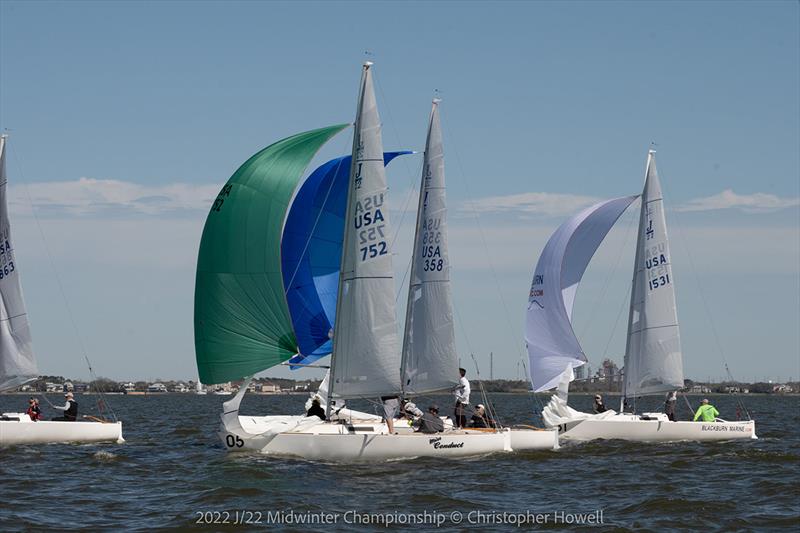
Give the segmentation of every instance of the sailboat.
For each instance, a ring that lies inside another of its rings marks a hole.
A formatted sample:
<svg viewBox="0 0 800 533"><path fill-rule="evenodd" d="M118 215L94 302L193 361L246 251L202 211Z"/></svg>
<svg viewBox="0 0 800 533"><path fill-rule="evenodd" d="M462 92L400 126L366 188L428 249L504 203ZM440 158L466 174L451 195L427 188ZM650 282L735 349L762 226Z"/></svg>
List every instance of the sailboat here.
<svg viewBox="0 0 800 533"><path fill-rule="evenodd" d="M619 217L639 196L628 196L600 202L571 217L556 230L547 243L538 261L530 290L526 318L526 342L530 360L533 392L558 389L541 413L547 427L558 428L561 438L570 440L615 439L658 442L690 440L699 441L756 438L754 420L731 422L718 419L713 422L670 421L664 413L625 413L624 407L628 401L634 404L637 397L663 394L684 388L681 350L671 260L661 188L656 167L655 150L648 151L644 189L642 193L630 304L620 413L612 410L596 414L579 412L567 405L569 383L574 380L574 369L588 362L572 327L572 311L579 283L592 256Z"/></svg>
<svg viewBox="0 0 800 533"><path fill-rule="evenodd" d="M0 135L0 392L13 390L37 378L39 373L33 350L28 318L20 281L19 266L16 260L11 235L7 204L6 152L7 135ZM66 443L123 442L121 422L77 421L69 422L47 421L33 421L27 413L1 413L0 418L0 446L27 444Z"/></svg>
<svg viewBox="0 0 800 533"><path fill-rule="evenodd" d="M195 297L195 345L200 378L205 384L245 379L237 394L222 407L220 438L228 451L248 450L309 459L345 461L380 460L425 456L454 457L526 449L558 447L556 431L498 429L493 431L448 430L435 434L421 434L399 423L393 435L379 416L347 410L344 401L449 388L457 369L454 358L447 323L452 321L444 225L444 194L437 101L432 110L423 176L414 261L423 265L412 277L404 348L398 336L387 187L384 167L391 158L382 148L380 122L373 87L371 61L362 68L352 155L326 163L309 177L313 194L300 190L293 200L307 206L304 217L284 217L306 165L325 142L348 126L342 124L295 135L269 146L249 159L224 186L209 214L200 246ZM238 410L253 374L277 365L309 366L330 352L329 374L319 392L325 404L327 420L299 415L242 416ZM423 353L427 335L437 335L437 328L426 325L429 320L438 320L447 339L431 355ZM436 257L424 250L430 218L439 219ZM341 213L328 201L338 195L335 177L344 167ZM441 295L444 307L430 308L431 296ZM430 278L422 272L436 272L438 279Z"/></svg>

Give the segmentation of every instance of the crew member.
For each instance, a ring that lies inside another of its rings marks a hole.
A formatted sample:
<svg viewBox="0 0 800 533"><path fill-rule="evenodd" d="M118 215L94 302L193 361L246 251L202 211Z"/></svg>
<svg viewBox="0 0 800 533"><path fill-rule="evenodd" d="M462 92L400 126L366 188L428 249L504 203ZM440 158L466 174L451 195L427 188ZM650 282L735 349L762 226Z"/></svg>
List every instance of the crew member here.
<svg viewBox="0 0 800 533"><path fill-rule="evenodd" d="M708 399L703 399L700 406L697 410L694 417L693 421L697 421L701 417L703 422L714 422L716 417L720 414L716 408L710 404Z"/></svg>
<svg viewBox="0 0 800 533"><path fill-rule="evenodd" d="M312 401L312 405L308 410L306 415L307 417L316 416L322 420L326 420L326 416L325 411L321 406L319 398L315 397Z"/></svg>
<svg viewBox="0 0 800 533"><path fill-rule="evenodd" d="M492 420L486 412L485 408L482 404L478 404L475 409L475 410L471 419L471 427L478 428L494 428L496 423Z"/></svg>
<svg viewBox="0 0 800 533"><path fill-rule="evenodd" d="M424 413L412 402L404 398L401 403L400 415L407 419L412 420L421 417Z"/></svg>
<svg viewBox="0 0 800 533"><path fill-rule="evenodd" d="M431 434L445 431L444 430L444 423L438 415L438 407L435 405L431 405L426 413L416 421L414 423L417 432Z"/></svg>
<svg viewBox="0 0 800 533"><path fill-rule="evenodd" d="M675 415L675 411L677 400L676 392L672 391L667 394L664 406L664 412L667 416L670 421L676 421Z"/></svg>
<svg viewBox="0 0 800 533"><path fill-rule="evenodd" d="M78 410L78 403L74 399L73 392L68 392L64 395L66 400L65 405L61 407L57 406L52 406L54 409L63 411L63 416L51 418L54 421L76 421Z"/></svg>
<svg viewBox="0 0 800 533"><path fill-rule="evenodd" d="M393 420L399 415L400 407L399 397L396 394L391 396L384 396L380 398L383 403L384 412L383 419L386 423L390 435L394 433Z"/></svg>
<svg viewBox="0 0 800 533"><path fill-rule="evenodd" d="M599 395L595 395L593 408L595 413L602 413L606 411L607 411L607 409L603 401L602 396L598 394Z"/></svg>
<svg viewBox="0 0 800 533"><path fill-rule="evenodd" d="M40 408L38 402L35 398L29 398L29 406L26 412L26 414L30 417L32 421L36 421L41 420L42 416Z"/></svg>
<svg viewBox="0 0 800 533"><path fill-rule="evenodd" d="M467 371L463 368L459 368L460 377L459 384L454 390L455 400L455 408L454 412L455 418L455 428L462 428L466 426L466 417L464 414L464 409L469 403L469 398L471 390L469 382L465 376Z"/></svg>

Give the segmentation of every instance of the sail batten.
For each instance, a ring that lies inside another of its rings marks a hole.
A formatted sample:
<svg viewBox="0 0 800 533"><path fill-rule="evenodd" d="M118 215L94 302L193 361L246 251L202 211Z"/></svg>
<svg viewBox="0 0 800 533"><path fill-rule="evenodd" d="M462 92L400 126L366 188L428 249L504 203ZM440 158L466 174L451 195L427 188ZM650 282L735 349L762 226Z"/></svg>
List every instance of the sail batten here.
<svg viewBox="0 0 800 533"><path fill-rule="evenodd" d="M661 189L655 161L655 152L651 150L648 155L646 174L637 240L631 296L624 368L624 394L629 397L657 394L683 388L682 358L670 252Z"/></svg>
<svg viewBox="0 0 800 533"><path fill-rule="evenodd" d="M358 101L346 214L331 362L328 408L336 398L367 397L400 392L400 349L395 304L394 274L389 239L392 234L387 201L388 191L384 168L380 121L374 92L370 63L366 63L363 68Z"/></svg>
<svg viewBox="0 0 800 533"><path fill-rule="evenodd" d="M420 188L414 244L409 286L401 368L403 394L422 394L448 389L458 384L457 378L458 359L455 341L447 231L443 143L438 105L440 101L434 100L431 111Z"/></svg>
<svg viewBox="0 0 800 533"><path fill-rule="evenodd" d="M563 375L572 376L572 370L586 363L587 359L572 327L571 320L575 296L581 279L593 255L607 234L621 215L638 196L634 195L601 202L586 209L564 222L549 239L537 263L529 295L526 323L526 342L530 360L531 381L535 392L557 387Z"/></svg>
<svg viewBox="0 0 800 533"><path fill-rule="evenodd" d="M38 377L38 370L33 351L29 323L20 280L19 266L16 260L10 226L7 203L6 148L7 135L0 135L0 391L12 390Z"/></svg>
<svg viewBox="0 0 800 533"><path fill-rule="evenodd" d="M195 350L200 381L209 384L241 379L287 360L297 352L297 343L292 327L282 279L280 244L285 216L293 193L308 163L324 143L348 125L340 124L295 135L277 142L255 154L238 169L223 187L212 205L203 231L198 258L195 292Z"/></svg>

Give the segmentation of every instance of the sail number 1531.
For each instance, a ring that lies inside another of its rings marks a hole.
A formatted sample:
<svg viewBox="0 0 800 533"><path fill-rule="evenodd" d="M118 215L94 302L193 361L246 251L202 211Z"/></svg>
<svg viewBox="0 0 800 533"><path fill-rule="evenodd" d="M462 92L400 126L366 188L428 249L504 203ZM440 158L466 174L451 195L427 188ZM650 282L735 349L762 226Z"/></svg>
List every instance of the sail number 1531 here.
<svg viewBox="0 0 800 533"><path fill-rule="evenodd" d="M649 281L649 289L652 290L670 283L670 279L669 274L666 274L655 278Z"/></svg>

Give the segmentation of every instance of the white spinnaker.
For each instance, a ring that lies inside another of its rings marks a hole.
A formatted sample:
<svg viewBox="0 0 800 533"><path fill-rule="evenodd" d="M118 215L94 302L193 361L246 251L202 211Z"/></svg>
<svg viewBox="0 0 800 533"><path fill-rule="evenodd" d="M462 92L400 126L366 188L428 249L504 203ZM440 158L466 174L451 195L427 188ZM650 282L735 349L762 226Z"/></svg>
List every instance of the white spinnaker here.
<svg viewBox="0 0 800 533"><path fill-rule="evenodd" d="M432 107L427 137L420 191L406 315L401 372L404 394L421 394L452 388L458 384L458 358L456 350L450 277L450 268L447 239L444 162L442 137L438 106L440 100L434 99Z"/></svg>
<svg viewBox="0 0 800 533"><path fill-rule="evenodd" d="M651 150L648 155L645 187L643 191L633 278L624 369L625 383L625 395L631 397L661 393L683 388L682 359L670 254L661 189L655 162L655 151Z"/></svg>
<svg viewBox="0 0 800 533"><path fill-rule="evenodd" d="M534 391L548 390L557 386L561 375L569 369L583 365L587 359L572 328L571 317L574 300L578 285L591 258L610 229L625 210L638 197L634 195L601 202L590 207L571 217L556 230L547 243L538 261L533 278L526 317L526 341L530 362L532 384Z"/></svg>
<svg viewBox="0 0 800 533"><path fill-rule="evenodd" d="M357 113L346 215L341 268L331 364L330 398L353 398L400 393L400 348L397 324L392 260L389 246L391 231L387 201L387 185L384 168L380 121L374 94L370 62L363 69Z"/></svg>
<svg viewBox="0 0 800 533"><path fill-rule="evenodd" d="M15 259L7 207L6 142L6 135L0 137L0 391L11 390L38 377L38 370L32 348L31 336L27 314L22 292L18 265Z"/></svg>

